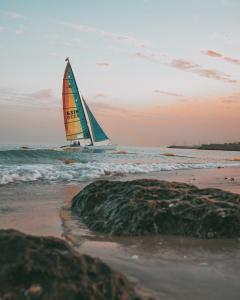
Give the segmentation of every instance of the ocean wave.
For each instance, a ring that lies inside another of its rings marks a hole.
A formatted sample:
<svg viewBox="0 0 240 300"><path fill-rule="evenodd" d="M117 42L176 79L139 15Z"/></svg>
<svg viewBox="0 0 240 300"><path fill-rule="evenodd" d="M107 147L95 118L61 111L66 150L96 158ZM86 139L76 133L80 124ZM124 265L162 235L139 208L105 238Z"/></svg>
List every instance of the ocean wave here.
<svg viewBox="0 0 240 300"><path fill-rule="evenodd" d="M0 164L18 164L45 163L52 163L55 161L63 159L76 159L81 160L84 155L79 155L79 153L67 153L60 149L33 149L29 150L21 149L13 149L11 150L1 150L0 153Z"/></svg>
<svg viewBox="0 0 240 300"><path fill-rule="evenodd" d="M68 182L85 181L106 176L113 176L142 173L146 173L165 171L191 169L202 169L227 167L240 166L240 163L188 163L174 164L164 163L138 164L126 163L122 164L116 163L109 163L89 162L87 163L79 163L68 165L61 163L53 165L49 164L36 164L14 165L0 165L0 185L5 185L10 183L31 182L41 181L50 183L53 182Z"/></svg>

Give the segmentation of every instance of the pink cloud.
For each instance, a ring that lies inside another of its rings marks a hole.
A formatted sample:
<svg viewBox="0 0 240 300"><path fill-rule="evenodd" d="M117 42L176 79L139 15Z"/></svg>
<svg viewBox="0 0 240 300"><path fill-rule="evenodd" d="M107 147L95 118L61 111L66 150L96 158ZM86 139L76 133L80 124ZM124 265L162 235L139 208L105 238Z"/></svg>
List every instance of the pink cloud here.
<svg viewBox="0 0 240 300"><path fill-rule="evenodd" d="M236 83L237 81L231 78L231 76L222 72L212 69L206 69L197 64L194 64L189 61L181 59L175 59L169 64L173 67L178 69L187 71L195 73L203 77L210 78L217 80L223 81L229 83Z"/></svg>
<svg viewBox="0 0 240 300"><path fill-rule="evenodd" d="M170 65L175 68L183 70L189 70L194 69L199 67L199 65L195 64L193 64L190 62L186 60L182 59L173 59Z"/></svg>
<svg viewBox="0 0 240 300"><path fill-rule="evenodd" d="M216 52L212 50L208 50L206 51L202 51L203 54L207 55L207 56L220 58L228 62L240 65L240 59L232 58L233 57L224 56L223 54Z"/></svg>
<svg viewBox="0 0 240 300"><path fill-rule="evenodd" d="M211 50L206 50L208 51L203 51L202 53L209 56L214 57L222 57L222 54Z"/></svg>
<svg viewBox="0 0 240 300"><path fill-rule="evenodd" d="M239 64L240 66L240 59L237 59L229 57L224 57L224 60L232 63Z"/></svg>
<svg viewBox="0 0 240 300"><path fill-rule="evenodd" d="M158 56L152 53L148 54L140 52L138 52L134 54L139 58L148 60L152 62L163 64L183 71L190 72L197 74L200 76L221 81L228 83L234 83L238 82L230 77L232 76L214 69L207 69L202 67L201 65L193 63L190 61L183 59L173 59L169 61L164 61ZM215 52L214 51L215 55L221 55L219 54Z"/></svg>
<svg viewBox="0 0 240 300"><path fill-rule="evenodd" d="M204 77L210 78L222 81L229 83L236 83L237 81L233 79L231 79L231 76L222 72L220 72L216 70L212 69L208 69L198 68L199 69L195 69L194 72L199 74L200 75Z"/></svg>

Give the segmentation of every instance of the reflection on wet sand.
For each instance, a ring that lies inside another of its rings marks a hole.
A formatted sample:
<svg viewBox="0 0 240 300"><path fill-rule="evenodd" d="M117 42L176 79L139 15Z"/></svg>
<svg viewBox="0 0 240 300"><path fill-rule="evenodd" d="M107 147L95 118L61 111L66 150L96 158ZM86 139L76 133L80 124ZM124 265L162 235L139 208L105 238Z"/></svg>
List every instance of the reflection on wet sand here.
<svg viewBox="0 0 240 300"><path fill-rule="evenodd" d="M130 279L157 292L159 298L168 299L238 299L240 292L239 280L240 276L240 240L236 239L202 240L182 237L154 235L150 236L128 237L109 236L90 231L81 221L78 216L71 212L67 204L61 211L61 217L64 237L71 243L78 252L82 253L86 253L100 258L115 269L120 271L127 275Z"/></svg>
<svg viewBox="0 0 240 300"><path fill-rule="evenodd" d="M218 299L227 299L231 300L239 299L240 291L239 281L240 275L240 240L201 240L170 236L166 236L112 237L90 231L69 209L72 197L86 184L78 185L69 185L57 184L53 185L39 184L8 186L0 187L0 228L15 228L31 234L42 235L50 235L64 238L72 244L77 251L100 258L115 269L121 271L131 279L150 289L157 291L159 299ZM154 178L182 181L192 180L194 174L195 179L193 183L202 186L217 186L231 191L240 192L239 187L240 174L238 169L219 169L217 170L196 170L156 174L150 175ZM236 181L229 181L224 178L234 177ZM124 180L134 177L122 178Z"/></svg>

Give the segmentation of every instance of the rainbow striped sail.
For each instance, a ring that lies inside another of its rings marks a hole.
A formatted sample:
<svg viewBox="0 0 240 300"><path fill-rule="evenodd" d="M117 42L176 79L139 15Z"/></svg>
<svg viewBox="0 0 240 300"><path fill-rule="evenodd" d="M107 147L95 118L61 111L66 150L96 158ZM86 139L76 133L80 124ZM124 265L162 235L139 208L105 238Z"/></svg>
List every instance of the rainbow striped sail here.
<svg viewBox="0 0 240 300"><path fill-rule="evenodd" d="M63 81L63 89L62 93L63 103L63 109L64 121L67 141L71 141L72 145L87 146L100 146L111 145L111 142L95 118L82 96L80 95L75 79L69 59L67 58L67 63L64 74Z"/></svg>

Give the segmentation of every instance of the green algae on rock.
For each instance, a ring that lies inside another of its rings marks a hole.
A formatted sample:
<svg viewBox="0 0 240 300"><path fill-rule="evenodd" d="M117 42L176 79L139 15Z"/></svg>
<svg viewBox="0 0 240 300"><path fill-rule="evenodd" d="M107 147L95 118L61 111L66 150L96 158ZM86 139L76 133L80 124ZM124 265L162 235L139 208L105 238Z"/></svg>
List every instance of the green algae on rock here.
<svg viewBox="0 0 240 300"><path fill-rule="evenodd" d="M99 180L88 185L75 196L72 201L72 210L78 214L86 225L92 230L98 231L114 235L135 235L152 234L156 233L163 234L180 235L201 238L215 238L226 237L228 238L240 236L240 195L217 189L210 188L200 189L195 186L182 183L145 179L129 181L113 181Z"/></svg>
<svg viewBox="0 0 240 300"><path fill-rule="evenodd" d="M0 299L9 300L37 299L42 300L54 300L99 299L103 300L108 299L124 299L128 300L147 299L137 295L133 285L124 276L117 272L113 271L105 264L98 259L85 255L79 255L64 241L56 238L48 237L37 237L24 234L14 230L0 230L0 247L1 251L0 260Z"/></svg>

